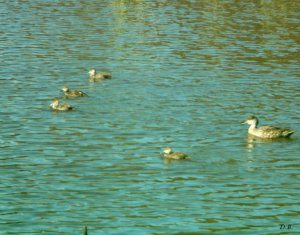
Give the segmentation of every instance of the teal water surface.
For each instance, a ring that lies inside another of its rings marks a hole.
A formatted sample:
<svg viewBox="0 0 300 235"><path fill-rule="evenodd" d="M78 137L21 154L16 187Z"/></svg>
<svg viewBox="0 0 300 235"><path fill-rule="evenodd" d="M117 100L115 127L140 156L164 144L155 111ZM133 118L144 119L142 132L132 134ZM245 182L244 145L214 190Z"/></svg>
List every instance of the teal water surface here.
<svg viewBox="0 0 300 235"><path fill-rule="evenodd" d="M134 0L48 1L12 1L0 2L0 95L0 219L0 234L81 234L82 225L88 225L90 235L102 234L300 234L299 179L300 157L300 108L300 2L296 0L225 1L193 0L167 1ZM257 115L262 123L292 128L296 131L290 140L264 141L247 137L247 126L240 124L251 114ZM64 85L87 92L88 98L62 100L75 106L72 112L52 112L49 107L52 97L61 96L60 90ZM162 148L167 146L191 155L191 160L166 162L161 157ZM93 84L88 81L88 70L93 67L111 71L114 79Z"/></svg>

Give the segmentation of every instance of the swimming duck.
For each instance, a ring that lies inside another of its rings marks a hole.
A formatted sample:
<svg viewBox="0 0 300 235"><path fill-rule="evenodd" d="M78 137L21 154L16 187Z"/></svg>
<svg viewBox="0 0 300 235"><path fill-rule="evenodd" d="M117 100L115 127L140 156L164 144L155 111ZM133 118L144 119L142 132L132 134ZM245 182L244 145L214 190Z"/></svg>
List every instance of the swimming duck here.
<svg viewBox="0 0 300 235"><path fill-rule="evenodd" d="M108 79L112 78L112 77L111 73L107 72L104 72L96 73L96 69L92 68L94 69L92 69L89 71L90 79L91 82L99 81L104 79Z"/></svg>
<svg viewBox="0 0 300 235"><path fill-rule="evenodd" d="M51 102L50 107L53 109L51 110L62 111L66 111L71 110L74 108L71 105L67 104L59 104L59 100L56 98L55 97L52 101L52 104Z"/></svg>
<svg viewBox="0 0 300 235"><path fill-rule="evenodd" d="M65 85L62 89L62 90L64 93L64 98L73 98L86 96L88 95L84 93L84 92L76 90L71 90L67 87Z"/></svg>
<svg viewBox="0 0 300 235"><path fill-rule="evenodd" d="M248 133L252 135L260 138L271 139L291 136L294 132L293 130L286 128L275 127L269 126L264 126L258 127L258 125L259 121L257 117L253 116L251 116L247 118L247 120L243 123L250 125L249 130L248 128Z"/></svg>
<svg viewBox="0 0 300 235"><path fill-rule="evenodd" d="M171 148L169 147L167 147L163 149L164 155L165 158L168 159L180 160L189 158L188 155L184 154L186 153L178 152L173 152Z"/></svg>

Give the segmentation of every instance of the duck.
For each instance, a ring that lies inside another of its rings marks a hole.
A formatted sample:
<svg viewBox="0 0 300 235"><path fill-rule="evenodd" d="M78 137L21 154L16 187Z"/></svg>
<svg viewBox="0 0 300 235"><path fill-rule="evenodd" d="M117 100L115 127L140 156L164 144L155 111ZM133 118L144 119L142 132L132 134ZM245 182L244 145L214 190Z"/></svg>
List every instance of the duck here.
<svg viewBox="0 0 300 235"><path fill-rule="evenodd" d="M90 81L93 82L102 80L107 79L113 78L112 77L111 73L107 72L101 72L97 73L96 70L97 69L91 68L93 69L89 70Z"/></svg>
<svg viewBox="0 0 300 235"><path fill-rule="evenodd" d="M169 159L180 160L187 159L190 157L186 154L181 152L173 152L171 148L169 147L165 147L164 149L163 147L164 158Z"/></svg>
<svg viewBox="0 0 300 235"><path fill-rule="evenodd" d="M52 104L51 102L50 107L53 109L51 110L60 111L68 111L73 109L73 107L71 105L67 104L59 104L59 102L58 98L54 98L52 101Z"/></svg>
<svg viewBox="0 0 300 235"><path fill-rule="evenodd" d="M269 139L284 138L290 137L294 132L293 130L286 128L277 127L269 126L264 126L258 127L259 121L257 117L252 115L253 116L248 117L244 123L250 125L249 130L248 128L248 133L253 136L265 139Z"/></svg>
<svg viewBox="0 0 300 235"><path fill-rule="evenodd" d="M87 94L81 91L77 90L71 90L67 87L65 85L62 89L62 90L64 93L64 98L71 98L82 97L87 96Z"/></svg>

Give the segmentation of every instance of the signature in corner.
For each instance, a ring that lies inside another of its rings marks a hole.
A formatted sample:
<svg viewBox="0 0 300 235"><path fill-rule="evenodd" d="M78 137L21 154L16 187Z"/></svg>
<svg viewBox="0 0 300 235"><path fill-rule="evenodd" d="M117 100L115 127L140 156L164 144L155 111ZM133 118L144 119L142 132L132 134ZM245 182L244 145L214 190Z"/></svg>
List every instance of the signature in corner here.
<svg viewBox="0 0 300 235"><path fill-rule="evenodd" d="M280 224L280 229L288 229L286 230L292 229L292 225L290 224Z"/></svg>

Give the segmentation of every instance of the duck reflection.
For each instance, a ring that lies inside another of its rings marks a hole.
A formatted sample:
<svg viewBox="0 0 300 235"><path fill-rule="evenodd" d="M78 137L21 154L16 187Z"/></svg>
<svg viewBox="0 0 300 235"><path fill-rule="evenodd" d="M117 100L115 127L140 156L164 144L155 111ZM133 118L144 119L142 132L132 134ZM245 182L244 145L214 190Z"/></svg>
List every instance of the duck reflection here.
<svg viewBox="0 0 300 235"><path fill-rule="evenodd" d="M293 141L293 139L287 138L283 138L269 139L265 139L254 136L250 134L249 133L246 139L246 146L249 152L250 151L251 153L251 149L253 149L258 144L272 143L277 142L288 142Z"/></svg>

